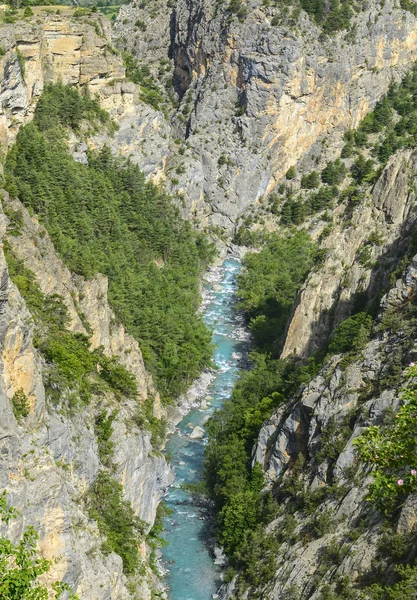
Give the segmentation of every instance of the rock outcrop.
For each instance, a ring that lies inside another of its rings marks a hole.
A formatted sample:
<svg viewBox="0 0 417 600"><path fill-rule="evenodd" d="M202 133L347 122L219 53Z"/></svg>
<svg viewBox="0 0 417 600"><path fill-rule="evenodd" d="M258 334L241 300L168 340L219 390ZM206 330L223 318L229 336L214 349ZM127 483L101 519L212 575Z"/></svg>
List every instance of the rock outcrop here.
<svg viewBox="0 0 417 600"><path fill-rule="evenodd" d="M165 56L172 59L175 84L181 98L180 110L172 113L172 137L184 144L180 154L179 146L171 143L166 172L174 191L179 193L185 204L185 211L200 225L208 224L232 231L243 212L275 188L289 167L300 162L311 167L324 141L328 142L328 153L330 157L341 148L341 135L347 128L354 128L387 90L391 83L400 79L417 57L417 22L413 15L396 7L394 2L369 2L366 9L355 16L349 34L344 31L326 37L303 11L297 21L286 16L285 9L268 7L256 0L247 3L248 15L242 23L228 9L211 0L178 0L173 9L161 9L159 5L132 4L122 7L116 25L119 43L156 72L161 65L161 43L168 42L168 23L171 33ZM158 47L154 53L152 44L155 34L158 38ZM147 26L145 32L140 28L142 22Z"/></svg>
<svg viewBox="0 0 417 600"><path fill-rule="evenodd" d="M149 175L156 179L161 176L167 151L169 129L163 114L139 100L140 89L125 78L125 68L122 58L112 44L110 22L102 16L93 14L86 17L73 17L73 9L64 9L62 14L50 14L45 11L37 13L38 19L29 21L19 20L14 25L2 25L0 29L2 53L0 57L0 142L4 151L14 139L21 125L31 120L39 97L46 83L59 82L77 86L99 100L102 107L109 111L119 129L113 134L98 134L88 144L92 147L100 147L107 143L117 154L129 156ZM85 160L86 143L78 138L73 140L75 156L80 160Z"/></svg>
<svg viewBox="0 0 417 600"><path fill-rule="evenodd" d="M19 211L22 217L22 227L19 237L8 236L16 254L35 275L38 285L46 295L60 294L67 306L71 317L70 330L84 334L87 324L92 330L92 348L102 345L108 356L117 356L136 377L141 398L121 403L108 394L92 400L91 405L73 411L45 402L43 359L33 344L33 319L16 287L9 278L3 253L1 253L1 356L0 399L2 416L1 435L0 488L6 490L10 503L24 515L18 526L10 524L8 531L12 538L19 536L22 527L30 524L35 526L40 536L39 544L42 555L55 561L48 576L52 581L60 579L68 583L81 598L101 599L110 598L130 598L120 559L116 554L104 555L101 549L102 539L95 522L87 515L86 494L102 467L95 430L95 416L104 410L108 413L117 408L111 440L114 444L113 458L115 477L123 486L125 496L131 503L135 513L151 527L155 519L157 506L171 480L170 470L164 458L152 449L150 433L134 424L138 407L149 395L155 393L151 379L145 369L139 346L125 331L122 325L114 323L114 316L107 302L107 280L102 276L88 282L72 275L59 259L45 230L17 201L7 201L9 209ZM10 400L18 390L23 390L30 404L30 415L23 421L16 421ZM142 587L143 598L150 598L151 588L145 577ZM7 219L2 212L2 236Z"/></svg>
<svg viewBox="0 0 417 600"><path fill-rule="evenodd" d="M417 154L410 150L397 153L389 161L383 172L364 203L353 213L349 224L341 220L333 228L330 236L320 245L326 252L326 258L318 271L312 272L299 293L289 323L285 338L282 354L283 359L293 354L303 357L309 356L325 344L331 329L351 313L353 302L359 293L371 298L381 289L388 285L389 267L404 250L417 215L414 188L410 184L417 167ZM372 244L371 254L366 262L358 260L360 252L372 234L379 239L379 244Z"/></svg>
<svg viewBox="0 0 417 600"><path fill-rule="evenodd" d="M406 322L392 327L383 324L383 315L389 310L399 316L417 291L417 255L402 276L382 299L378 320L380 327L358 357L346 364L341 355L330 358L318 375L299 391L295 398L280 409L261 428L252 461L261 465L265 473L268 488L274 487L275 495L295 477L298 491L313 502L307 509L297 509L290 502L297 502L296 495L289 500L282 499L283 514L268 525L267 533L288 532L275 558L276 562L271 580L258 589L249 588L246 592L238 594L239 598L263 597L272 600L289 597L319 599L326 584L333 585L347 576L351 584L375 575L377 568L384 569L384 518L366 500L370 479L368 470L359 463L353 442L366 427L380 424L389 419L400 404L400 388L406 381L396 358L401 357L403 364L415 359L416 350L414 337L407 328ZM416 496L411 494L402 508L397 521L396 532L404 536L416 531ZM235 598L237 579L222 589L222 599Z"/></svg>

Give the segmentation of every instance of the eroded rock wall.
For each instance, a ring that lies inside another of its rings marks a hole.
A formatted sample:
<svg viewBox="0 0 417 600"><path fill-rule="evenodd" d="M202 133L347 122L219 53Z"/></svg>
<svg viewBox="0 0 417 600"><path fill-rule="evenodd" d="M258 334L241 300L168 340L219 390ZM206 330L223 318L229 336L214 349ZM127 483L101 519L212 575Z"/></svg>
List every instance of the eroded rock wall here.
<svg viewBox="0 0 417 600"><path fill-rule="evenodd" d="M243 23L213 0L178 0L173 8L162 8L133 3L122 8L116 24L116 32L121 44L156 72L161 59L160 43L168 40L168 26L170 22L170 40L165 52L172 60L175 84L182 99L179 110L173 112L171 122L172 138L183 140L184 150L180 155L177 145L170 144L166 173L174 191L184 196L185 212L201 225L212 224L232 231L238 219L250 205L255 204L275 187L290 166L302 161L312 168L323 139L327 140L329 157L340 151L343 130L355 127L386 91L391 83L400 79L417 57L417 22L413 15L400 9L392 2L369 2L366 9L353 17L351 33L340 32L328 37L302 12L297 22L280 18L282 25L272 25L276 9L269 9L255 0L247 3L248 15ZM158 51L153 54L151 43L154 35L158 35ZM148 29L141 31L136 20L148 24ZM155 10L154 20L149 16Z"/></svg>
<svg viewBox="0 0 417 600"><path fill-rule="evenodd" d="M102 599L131 598L122 569L122 561L116 554L104 555L101 549L102 540L95 522L88 516L86 494L102 467L95 430L96 414L118 410L111 439L114 444L114 476L123 486L125 496L131 503L135 513L151 527L154 521L157 506L171 480L170 470L164 458L152 449L150 433L136 426L134 418L140 404L155 391L150 377L146 372L138 344L124 330L121 324L113 324L114 316L107 302L107 280L101 276L88 282L72 275L57 256L46 232L16 200L9 207L19 211L24 219L19 237L8 236L16 254L35 275L37 283L46 295L61 295L71 314L71 331L84 333L87 322L92 331L92 348L102 345L109 356L118 356L123 364L136 376L140 395L138 400L117 401L110 393L93 399L90 405L72 410L65 408L64 402L55 406L45 400L43 359L33 344L34 325L33 319L16 287L9 278L3 253L1 253L1 367L0 371L1 435L0 488L6 490L10 502L24 517L9 525L9 534L17 538L26 525L34 525L40 534L39 547L43 556L55 560L47 579L53 581L61 579L69 583L81 598ZM30 415L22 421L16 421L11 405L11 398L21 388L29 399ZM150 598L151 586L144 577L143 598ZM2 212L2 235L7 219ZM78 316L83 311L83 324Z"/></svg>

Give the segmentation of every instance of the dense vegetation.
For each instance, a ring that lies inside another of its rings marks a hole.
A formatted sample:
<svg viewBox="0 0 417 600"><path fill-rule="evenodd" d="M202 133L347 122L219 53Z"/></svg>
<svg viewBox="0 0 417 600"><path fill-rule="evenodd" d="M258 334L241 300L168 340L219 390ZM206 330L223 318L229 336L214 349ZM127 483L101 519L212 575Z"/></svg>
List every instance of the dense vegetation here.
<svg viewBox="0 0 417 600"><path fill-rule="evenodd" d="M51 561L37 557L36 546L38 535L35 529L29 525L24 531L17 544L4 537L0 537L0 597L5 600L48 600L49 596L47 588L39 583L38 578L49 571L51 566ZM16 519L20 514L12 507L8 506L5 491L0 496L0 525L7 525L12 519ZM52 587L55 593L54 598L59 599L65 591L67 600L79 600L76 596L72 594L68 585L61 582L55 582Z"/></svg>
<svg viewBox="0 0 417 600"><path fill-rule="evenodd" d="M257 349L271 353L276 357L281 334L285 326L297 290L313 264L316 250L308 234L304 232L297 232L293 236L282 238L277 235L271 235L260 252L246 255L243 265L243 271L239 278L239 289L240 305L245 312Z"/></svg>
<svg viewBox="0 0 417 600"><path fill-rule="evenodd" d="M65 125L77 129L85 117L105 122L102 112L88 96L83 98L69 88L59 84L47 86L35 115L34 122L20 129L16 143L7 156L5 167L7 187L12 196L17 196L32 211L38 214L48 231L58 252L73 271L89 278L100 272L109 277L109 299L118 317L132 334L139 340L146 363L151 370L164 397L168 399L184 391L189 384L211 360L210 335L197 312L199 301L199 276L214 252L203 237L194 233L189 224L181 219L169 196L161 189L146 181L140 169L126 160L114 158L106 146L100 153L88 153L88 166L75 161L68 152L65 141ZM52 358L56 357L56 347L50 343L45 353ZM81 347L83 343L80 337L77 343Z"/></svg>
<svg viewBox="0 0 417 600"><path fill-rule="evenodd" d="M361 458L368 464L373 466L373 479L369 499L373 503L387 515L392 515L402 506L409 495L417 491L417 442L415 434L417 423L417 387L414 380L417 375L417 368L412 362L407 374L408 384L402 391L402 404L395 416L395 420L387 426L374 426L367 428L363 434L356 442Z"/></svg>
<svg viewBox="0 0 417 600"><path fill-rule="evenodd" d="M139 85L141 92L140 96L143 101L150 105L156 110L160 110L165 111L165 104L167 100L160 87L154 79L147 64L141 64L137 63L133 56L124 51L123 56L126 69L126 77L135 84Z"/></svg>

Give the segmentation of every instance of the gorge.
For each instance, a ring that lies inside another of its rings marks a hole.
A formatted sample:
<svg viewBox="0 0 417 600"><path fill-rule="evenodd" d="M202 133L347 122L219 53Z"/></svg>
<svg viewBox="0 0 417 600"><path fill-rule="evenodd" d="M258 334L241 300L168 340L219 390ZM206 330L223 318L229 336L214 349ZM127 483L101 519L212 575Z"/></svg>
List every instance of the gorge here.
<svg viewBox="0 0 417 600"><path fill-rule="evenodd" d="M196 484L201 481L204 446L202 438L190 439L191 428L204 426L209 414L220 407L230 394L239 370L239 364L245 356L248 342L242 321L235 312L236 276L240 268L239 262L229 257L221 266L210 272L203 307L205 323L213 330L213 341L215 345L214 362L217 369L209 381L205 381L198 387L197 408L186 414L177 431L168 441L167 449L173 458L171 463L176 476L176 480L164 500L173 511L167 519L163 534L168 544L163 550L163 559L170 573L167 579L169 590L169 597L175 600L202 600L213 597L219 587L220 573L209 553L214 549L209 547L210 529L207 506L199 506L183 486L188 484Z"/></svg>
<svg viewBox="0 0 417 600"><path fill-rule="evenodd" d="M290 0L138 0L115 6L81 0L77 6L13 0L0 9L0 237L0 599L85 600L211 600L414 600L417 583L416 333L417 11L413 0ZM210 544L225 552L223 566L213 564ZM23 566L17 562L22 543L28 554ZM37 572L30 568L38 556L43 559ZM160 563L170 571L161 580Z"/></svg>

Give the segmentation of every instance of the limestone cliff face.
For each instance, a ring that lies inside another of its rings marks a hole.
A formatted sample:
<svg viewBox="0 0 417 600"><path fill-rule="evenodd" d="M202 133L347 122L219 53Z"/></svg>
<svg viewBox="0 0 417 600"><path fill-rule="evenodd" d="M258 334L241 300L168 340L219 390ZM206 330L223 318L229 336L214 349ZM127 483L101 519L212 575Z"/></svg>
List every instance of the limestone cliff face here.
<svg viewBox="0 0 417 600"><path fill-rule="evenodd" d="M272 25L277 9L267 8L255 0L247 3L249 13L243 24L212 0L178 0L174 8L165 10L133 4L122 8L115 28L123 46L156 71L160 60L160 45L167 37L170 22L170 45L165 54L172 57L175 83L182 99L179 111L173 113L172 124L173 137L183 140L185 152L178 154L177 147L171 144L167 166L178 170L168 178L174 179L173 189L184 196L187 213L195 216L197 222L218 225L230 231L245 210L274 188L290 166L302 161L310 165L324 138L328 138L330 157L341 145L341 132L356 125L387 89L391 82L399 79L417 57L417 23L414 16L395 7L395 3L370 1L367 9L353 18L352 33L341 32L329 37L324 36L303 12L297 23L280 14L281 25ZM150 38L158 32L158 50L154 56ZM150 34L138 28L136 19L148 24Z"/></svg>
<svg viewBox="0 0 417 600"><path fill-rule="evenodd" d="M45 402L42 358L33 345L33 321L20 294L9 278L4 257L1 252L1 363L0 376L1 434L0 489L6 489L10 501L24 516L19 525L11 524L8 532L17 537L24 525L33 524L40 533L40 550L44 556L57 560L48 576L51 580L63 579L68 582L82 599L130 598L122 568L121 558L113 553L106 557L101 550L101 538L95 522L90 519L84 501L86 492L95 479L101 466L94 428L95 416L102 410L109 412L117 407L118 413L113 429L115 477L123 484L125 497L130 501L137 515L151 526L155 518L156 508L171 479L170 470L163 457L153 452L149 433L136 426L132 418L137 410L137 401L116 402L110 395L93 401L91 405L74 413ZM103 276L88 282L72 275L57 256L47 234L35 219L31 219L23 207L15 200L13 210L20 210L24 221L20 236L10 239L14 251L34 273L44 294L60 294L70 310L72 331L84 332L87 322L93 331L92 346L103 345L108 356L116 355L136 377L142 401L154 391L151 379L146 372L138 344L124 330L122 326L113 324L113 314L107 303L107 282ZM30 415L22 422L16 422L11 405L12 395L22 388L31 406ZM144 581L142 592L144 598L150 597L150 585ZM2 212L2 236L6 220ZM79 319L82 309L84 325Z"/></svg>
<svg viewBox="0 0 417 600"><path fill-rule="evenodd" d="M19 235L8 236L12 251L34 275L44 295L59 295L68 308L71 332L91 334L91 349L102 347L106 356L115 357L136 377L139 399L120 402L110 393L93 399L90 405L73 413L60 404L55 406L45 399L44 362L33 344L34 323L24 301L9 277L4 257L1 251L1 353L0 384L1 432L0 489L7 491L8 499L24 517L6 529L16 539L26 525L33 525L39 533L39 544L42 555L55 560L47 580L65 580L80 597L95 600L132 598L118 555L104 555L101 548L103 540L96 523L88 517L86 493L102 468L94 422L99 413L117 411L112 432L114 477L122 484L125 498L130 501L136 514L151 527L154 522L157 507L172 477L167 461L152 448L150 432L138 426L138 409L147 400L153 404L155 416L163 416L159 396L145 367L139 345L116 319L107 300L108 279L100 275L88 281L71 273L58 256L46 231L17 200L12 200L4 193L6 208L19 214L21 222ZM63 8L60 15L37 11L36 18L0 28L2 55L0 59L0 141L4 151L13 142L21 126L31 120L39 97L46 83L61 81L88 91L109 111L119 127L115 135L89 133L69 139L76 160L85 160L86 140L92 148L108 143L116 154L128 155L155 179L163 166L166 122L162 115L140 101L138 87L126 80L124 64L111 42L109 22L102 17L72 18L73 9ZM144 578L136 587L140 598L148 599L159 584L147 565L150 550L143 544ZM11 408L11 399L18 390L23 390L30 404L30 415L18 423ZM7 218L1 209L1 238L5 231Z"/></svg>
<svg viewBox="0 0 417 600"><path fill-rule="evenodd" d="M91 15L87 17L73 18L72 10L63 9L63 15L39 13L39 19L23 20L11 25L1 25L0 37L4 55L0 57L0 142L4 150L14 140L21 125L32 119L37 101L46 83L60 81L89 91L111 115L120 129L113 135L96 135L89 146L100 147L107 142L117 154L132 156L132 160L140 165L146 173L157 179L162 172L167 151L167 137L168 127L163 115L140 101L138 87L126 80L123 60L112 44L109 21L103 17ZM86 145L78 139L73 139L73 150L79 160L83 160Z"/></svg>
<svg viewBox="0 0 417 600"><path fill-rule="evenodd" d="M366 427L386 422L400 404L400 388L406 381L399 365L416 360L415 338L403 321L385 327L382 316L388 312L399 317L415 296L417 285L417 256L413 257L403 275L382 299L377 320L379 326L359 357L346 366L341 356L333 356L313 379L263 425L253 452L253 463L259 463L264 470L268 488L274 487L276 495L293 478L298 466L298 490L306 495L324 492L319 501L307 510L294 508L297 496L282 501L283 514L268 525L267 532L288 532L276 556L271 579L257 590L249 587L244 593L237 592L238 578L222 588L221 597L225 599L261 597L276 600L283 598L321 599L324 585L333 587L346 577L353 584L388 568L389 562L384 556L384 518L366 500L371 474L358 461L353 442ZM409 496L394 525L394 532L407 536L415 531L417 520L417 503L415 494ZM405 208L399 195L397 208ZM339 490L335 495L329 486ZM310 279L310 291L314 288Z"/></svg>
<svg viewBox="0 0 417 600"><path fill-rule="evenodd" d="M308 356L323 347L332 328L349 315L352 310L352 304L356 294L360 293L371 299L378 290L388 284L387 275L390 265L401 253L408 240L408 235L415 222L416 216L416 199L412 182L416 167L417 153L410 150L398 153L391 158L378 181L369 194L364 204L354 211L348 227L343 220L336 224L330 235L322 244L322 248L326 250L327 256L319 270L311 273L298 295L287 330L282 354L283 358L295 354L302 357ZM380 238L380 243L373 245L370 260L364 265L359 259L360 251L372 234ZM377 262L377 268L372 268L372 262Z"/></svg>

